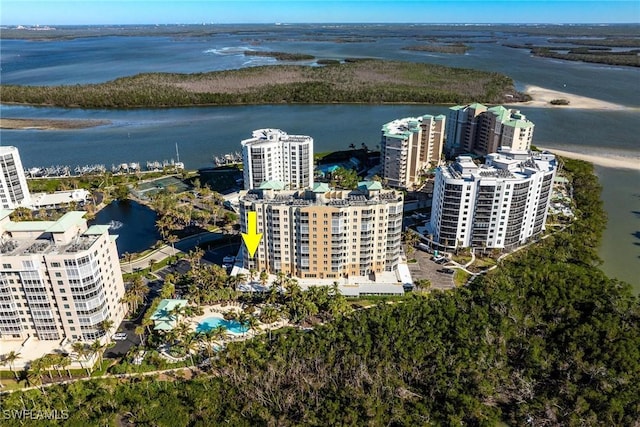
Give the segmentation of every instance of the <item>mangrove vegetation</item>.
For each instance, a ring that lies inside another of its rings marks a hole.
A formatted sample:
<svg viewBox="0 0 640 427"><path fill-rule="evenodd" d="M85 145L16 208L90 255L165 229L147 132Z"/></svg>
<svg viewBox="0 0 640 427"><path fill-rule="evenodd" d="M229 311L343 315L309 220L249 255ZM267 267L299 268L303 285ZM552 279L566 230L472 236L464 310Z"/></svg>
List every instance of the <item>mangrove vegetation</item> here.
<svg viewBox="0 0 640 427"><path fill-rule="evenodd" d="M427 64L392 61L352 59L343 63L316 67L297 65L275 65L195 74L150 73L121 78L106 83L62 86L36 86L2 85L2 102L33 105L86 108L146 108L187 106L298 103L396 103L461 104L472 102L493 104L508 101L528 100L527 96L516 92L512 78L497 73Z"/></svg>

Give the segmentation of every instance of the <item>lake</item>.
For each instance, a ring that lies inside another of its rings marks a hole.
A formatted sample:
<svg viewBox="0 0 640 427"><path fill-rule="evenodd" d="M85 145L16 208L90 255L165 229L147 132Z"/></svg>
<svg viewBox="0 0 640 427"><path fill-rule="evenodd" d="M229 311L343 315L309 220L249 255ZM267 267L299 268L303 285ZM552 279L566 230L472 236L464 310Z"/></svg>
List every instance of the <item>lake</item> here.
<svg viewBox="0 0 640 427"><path fill-rule="evenodd" d="M257 25L230 32L197 37L101 37L48 41L1 40L2 83L53 85L98 82L141 72L200 72L276 63L272 58L243 56L246 49L309 53L321 58L370 57L432 63L501 72L512 77L519 89L529 84L635 107L627 111L600 111L521 108L535 124L534 145L586 153L637 157L640 153L640 70L629 67L616 67L533 57L527 51L508 48L499 43L545 43L546 37L493 32L491 26L477 27L465 34L492 42L466 41L473 48L464 56L405 51L401 49L434 32L427 26L305 26L282 28L266 25ZM393 105L288 105L125 110L88 110L22 107L1 105L0 116L12 117L102 119L111 120L111 125L71 131L1 131L1 144L18 146L25 167L56 165L112 164L169 160L176 157L175 144L179 145L180 159L190 169L212 165L213 156L240 150L240 141L250 136L252 130L264 127L280 128L290 133L306 134L314 138L316 151L330 151L364 143L373 149L379 142L381 124L400 117L446 113L447 106ZM640 292L640 247L638 237L640 222L640 172L597 167L597 173L603 185L603 199L608 216L601 252L606 274L628 281ZM335 37L368 37L368 42L335 42ZM437 34L456 36L460 29L452 28Z"/></svg>
<svg viewBox="0 0 640 427"><path fill-rule="evenodd" d="M148 207L133 201L113 201L98 212L91 224L106 224L110 225L109 233L118 237L116 241L119 255L144 251L155 244L161 238L155 226L156 217L156 213Z"/></svg>

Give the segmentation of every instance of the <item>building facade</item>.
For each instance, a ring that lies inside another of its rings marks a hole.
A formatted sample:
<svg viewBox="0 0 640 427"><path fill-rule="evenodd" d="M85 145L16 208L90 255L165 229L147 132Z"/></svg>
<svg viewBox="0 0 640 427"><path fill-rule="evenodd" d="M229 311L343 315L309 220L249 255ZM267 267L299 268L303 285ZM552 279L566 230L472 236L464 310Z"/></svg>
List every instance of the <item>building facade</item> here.
<svg viewBox="0 0 640 427"><path fill-rule="evenodd" d="M310 136L290 135L278 129L261 129L254 131L251 138L242 141L243 169L244 186L245 190L259 188L263 182L272 181L281 181L290 189L310 188L313 184L313 140Z"/></svg>
<svg viewBox="0 0 640 427"><path fill-rule="evenodd" d="M281 272L301 278L347 278L351 276L371 276L377 273L395 271L400 260L403 205L402 193L391 190L383 190L380 182L360 182L358 190L333 190L326 184L316 184L314 188L295 192L275 189L267 184L262 189L245 192L240 196L240 215L242 232L246 233L248 212L256 212L258 232L263 234L256 253L251 258L243 245L243 268L275 274Z"/></svg>
<svg viewBox="0 0 640 427"><path fill-rule="evenodd" d="M434 167L439 164L443 148L445 124L445 116L441 115L437 116L426 115L416 118L403 118L387 123L382 127L381 148L381 165L382 175L388 185L397 188L408 188L419 183L420 172L427 167Z"/></svg>
<svg viewBox="0 0 640 427"><path fill-rule="evenodd" d="M533 137L533 132L535 125L517 110L506 109L503 105L489 108L481 104L475 103L465 106L457 106L450 108L447 121L447 137L445 145L445 152L449 156L465 153L473 153L481 156L497 152L500 147L505 147L514 151L525 151L530 149Z"/></svg>
<svg viewBox="0 0 640 427"><path fill-rule="evenodd" d="M107 225L95 225L88 227L84 216L86 212L69 212L57 221L32 221L14 222L9 219L10 210L0 210L0 338L2 342L33 340L46 341L91 341L105 337L102 321L111 320L117 328L125 314L125 307L120 301L125 293L114 235L110 237Z"/></svg>
<svg viewBox="0 0 640 427"><path fill-rule="evenodd" d="M435 241L449 249L459 247L492 248L505 248L510 249L523 244L544 230L548 211L553 180L557 166L555 158L552 154L534 154L504 150L498 153L488 154L485 165L476 165L469 156L459 156L454 163L438 169L435 180L430 227Z"/></svg>
<svg viewBox="0 0 640 427"><path fill-rule="evenodd" d="M0 209L14 209L18 207L29 206L30 202L30 196L24 171L19 154L18 149L12 146L0 146Z"/></svg>

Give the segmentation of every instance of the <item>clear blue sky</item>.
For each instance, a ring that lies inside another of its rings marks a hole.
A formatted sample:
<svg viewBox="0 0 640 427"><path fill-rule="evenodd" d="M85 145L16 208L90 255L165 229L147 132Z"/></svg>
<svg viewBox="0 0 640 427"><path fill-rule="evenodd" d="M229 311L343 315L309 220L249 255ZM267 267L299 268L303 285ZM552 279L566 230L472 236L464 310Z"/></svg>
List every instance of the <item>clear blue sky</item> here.
<svg viewBox="0 0 640 427"><path fill-rule="evenodd" d="M284 1L249 0L11 0L0 0L0 24L6 25L124 24L225 23L372 23L401 23L405 22L420 23L640 23L640 0L536 0L455 0L387 1L353 0L340 1L306 0Z"/></svg>

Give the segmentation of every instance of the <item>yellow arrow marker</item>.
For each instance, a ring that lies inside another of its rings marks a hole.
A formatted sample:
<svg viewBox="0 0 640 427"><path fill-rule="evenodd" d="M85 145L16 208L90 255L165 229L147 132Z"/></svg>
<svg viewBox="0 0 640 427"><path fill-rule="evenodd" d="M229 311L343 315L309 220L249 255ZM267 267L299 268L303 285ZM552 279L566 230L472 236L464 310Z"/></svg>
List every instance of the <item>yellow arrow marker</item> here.
<svg viewBox="0 0 640 427"><path fill-rule="evenodd" d="M246 247L249 253L250 257L253 257L257 249L263 234L257 232L257 215L255 211L248 211L248 218L247 229L248 233L242 233L242 237Z"/></svg>

